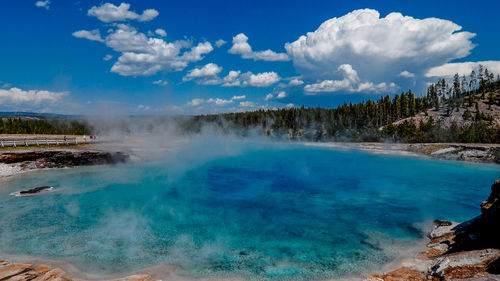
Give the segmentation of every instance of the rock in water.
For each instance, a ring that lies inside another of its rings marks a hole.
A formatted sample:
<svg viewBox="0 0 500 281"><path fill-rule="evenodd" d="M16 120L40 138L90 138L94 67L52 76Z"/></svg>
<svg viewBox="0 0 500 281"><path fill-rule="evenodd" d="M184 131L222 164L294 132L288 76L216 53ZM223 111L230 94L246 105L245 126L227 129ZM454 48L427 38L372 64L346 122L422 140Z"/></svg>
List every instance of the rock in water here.
<svg viewBox="0 0 500 281"><path fill-rule="evenodd" d="M457 226L455 230L455 238L450 246L450 252L456 252L470 250L477 250L489 248L493 248L500 249L500 180L497 180L491 187L491 193L488 200L481 202L481 215L474 219Z"/></svg>
<svg viewBox="0 0 500 281"><path fill-rule="evenodd" d="M39 186L41 187L36 187L31 189L14 192L9 195L11 195L19 197L20 196L27 196L39 194L39 193L52 190L54 188L51 186Z"/></svg>
<svg viewBox="0 0 500 281"><path fill-rule="evenodd" d="M500 222L500 180L498 180L492 185L491 190L492 191L488 199L481 204L481 209L484 219L496 219L496 222Z"/></svg>
<svg viewBox="0 0 500 281"><path fill-rule="evenodd" d="M40 186L42 187L37 187L27 190L20 191L20 194L23 195L30 194L34 194L39 193L45 190L49 190L53 188L54 187L48 186Z"/></svg>

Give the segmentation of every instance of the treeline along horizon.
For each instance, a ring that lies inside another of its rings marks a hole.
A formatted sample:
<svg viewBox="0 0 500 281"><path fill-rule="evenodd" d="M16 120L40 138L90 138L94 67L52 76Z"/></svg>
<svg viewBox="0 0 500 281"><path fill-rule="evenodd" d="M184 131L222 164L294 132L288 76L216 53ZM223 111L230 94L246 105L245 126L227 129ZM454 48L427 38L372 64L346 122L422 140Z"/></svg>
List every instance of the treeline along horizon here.
<svg viewBox="0 0 500 281"><path fill-rule="evenodd" d="M224 132L244 136L254 131L273 138L284 138L296 140L321 141L384 141L407 142L433 142L500 143L500 134L498 126L493 125L494 117L480 111L478 104L484 103L491 107L500 105L500 77L496 77L481 65L478 72L473 71L468 77L455 75L450 84L444 78L428 87L426 95L417 98L411 90L394 96L385 95L377 100L369 100L355 104L345 103L333 109L317 107L297 107L272 110L262 110L194 116L190 117L162 116L157 117L155 122L146 118L140 120L141 127L148 131L155 132L155 127L165 122L174 121L178 126L177 134L187 134L200 132L207 123ZM107 134L102 123L93 125L85 120L59 118L55 119L41 118L34 119L5 116L0 118L0 133L9 134L65 134L82 135L92 133ZM402 119L409 118L431 109L439 111L449 116L465 108L462 118L467 121L467 125L454 123L447 126L440 121L431 119L419 124L407 120L394 125L393 123ZM132 133L125 120L120 124L113 124L114 128L123 128L125 133Z"/></svg>
<svg viewBox="0 0 500 281"><path fill-rule="evenodd" d="M91 131L87 123L82 121L69 119L29 119L17 117L0 117L0 134L39 134L82 135L87 134Z"/></svg>
<svg viewBox="0 0 500 281"><path fill-rule="evenodd" d="M285 137L289 139L321 141L385 141L410 142L450 142L481 143L500 143L500 133L498 127L490 126L493 117L480 112L477 102L484 100L491 105L500 103L499 91L500 87L500 78L481 66L478 73L473 70L468 77L455 74L451 85L444 79L440 79L437 83L429 85L426 96L418 97L410 90L397 95L392 98L388 95L382 97L375 101L369 100L358 103L345 103L335 108L330 109L318 107L295 107L286 109L268 110L260 110L244 112L202 115L193 117L186 125L190 131L199 131L207 123L211 123L224 130L237 132L246 135L250 129L260 129L264 134L274 137ZM464 114L463 119L472 121L470 125L452 123L451 126L445 126L431 117L428 122L418 125L413 122L406 121L396 125L392 124L402 119L412 117L419 113L426 112L430 109L443 110L449 115L461 108L467 107L476 105L474 114L467 109Z"/></svg>

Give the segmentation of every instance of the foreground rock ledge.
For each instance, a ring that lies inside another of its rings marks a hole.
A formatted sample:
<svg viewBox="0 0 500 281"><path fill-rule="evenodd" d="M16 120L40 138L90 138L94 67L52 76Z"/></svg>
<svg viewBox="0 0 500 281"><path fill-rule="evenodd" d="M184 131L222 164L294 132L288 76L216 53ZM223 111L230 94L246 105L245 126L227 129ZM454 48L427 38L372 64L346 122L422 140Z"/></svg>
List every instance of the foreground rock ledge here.
<svg viewBox="0 0 500 281"><path fill-rule="evenodd" d="M84 281L79 279L71 278L67 276L65 272L58 268L53 268L47 265L16 264L14 264L3 261L0 260L0 280L4 281L62 281L71 280ZM126 281L143 281L150 278L152 275L142 274L137 274L121 278L109 280L112 281L117 281L121 280Z"/></svg>
<svg viewBox="0 0 500 281"><path fill-rule="evenodd" d="M23 170L28 170L46 168L64 168L82 166L121 163L126 162L129 158L129 156L122 152L112 152L95 150L69 149L53 149L49 150L29 150L5 152L0 153L0 163L9 164L20 164Z"/></svg>
<svg viewBox="0 0 500 281"><path fill-rule="evenodd" d="M366 281L394 281L455 280L472 280L483 281L500 280L500 180L496 180L491 188L492 192L488 199L481 204L481 215L469 221L459 224L452 222L439 220L435 221L434 228L429 236L428 250L420 254L412 261L405 264L399 268L390 272L382 274L374 274Z"/></svg>

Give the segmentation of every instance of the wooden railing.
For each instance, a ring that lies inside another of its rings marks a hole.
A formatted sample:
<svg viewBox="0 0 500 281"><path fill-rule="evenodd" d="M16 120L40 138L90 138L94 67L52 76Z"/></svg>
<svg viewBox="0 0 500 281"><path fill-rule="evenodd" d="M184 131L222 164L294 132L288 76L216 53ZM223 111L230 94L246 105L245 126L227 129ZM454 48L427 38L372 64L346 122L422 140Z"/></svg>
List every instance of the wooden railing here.
<svg viewBox="0 0 500 281"><path fill-rule="evenodd" d="M63 145L75 145L85 143L93 143L97 141L90 139L85 139L74 137L61 138L61 137L52 138L48 137L42 138L18 137L16 138L10 137L8 138L0 138L0 147L5 147L38 146Z"/></svg>

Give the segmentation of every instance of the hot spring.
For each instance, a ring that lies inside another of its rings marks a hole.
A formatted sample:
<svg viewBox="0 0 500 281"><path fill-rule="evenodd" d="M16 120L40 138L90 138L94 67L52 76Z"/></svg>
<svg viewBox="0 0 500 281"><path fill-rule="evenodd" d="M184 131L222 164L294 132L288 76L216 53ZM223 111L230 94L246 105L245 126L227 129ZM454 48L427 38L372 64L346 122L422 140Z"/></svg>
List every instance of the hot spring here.
<svg viewBox="0 0 500 281"><path fill-rule="evenodd" d="M326 148L289 144L255 144L243 142L236 149L212 148L208 145L159 157L154 161L137 161L119 165L56 170L38 171L1 179L0 198L0 253L30 256L70 262L84 272L102 275L131 272L161 263L178 266L186 277L222 276L239 276L251 280L313 280L356 275L379 269L424 237L432 219L463 221L479 214L479 203L489 195L491 183L500 176L500 166L442 161L409 157L378 155L361 151ZM42 185L52 185L55 191L29 197L8 196L11 192Z"/></svg>

